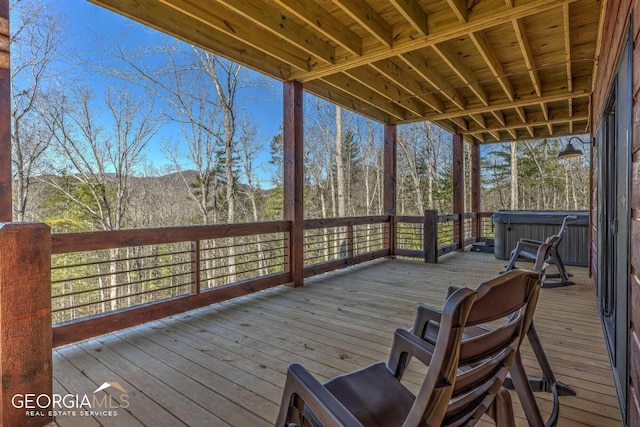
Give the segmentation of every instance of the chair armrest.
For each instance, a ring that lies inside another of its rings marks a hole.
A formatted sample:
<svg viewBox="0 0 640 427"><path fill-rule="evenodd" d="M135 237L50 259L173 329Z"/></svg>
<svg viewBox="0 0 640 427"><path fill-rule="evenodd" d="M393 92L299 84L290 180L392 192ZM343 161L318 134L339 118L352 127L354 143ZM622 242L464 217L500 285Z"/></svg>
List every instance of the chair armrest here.
<svg viewBox="0 0 640 427"><path fill-rule="evenodd" d="M285 427L288 423L287 416L289 412L291 400L293 396L298 396L324 426L331 427L345 426L346 427L362 427L361 423L315 378L303 367L298 364L291 364L288 369L286 381L280 410L276 424L277 427Z"/></svg>
<svg viewBox="0 0 640 427"><path fill-rule="evenodd" d="M419 305L417 309L412 329L410 330L413 334L419 338L423 338L427 325L428 321L440 322L441 316L442 315L441 311L432 308L426 305Z"/></svg>
<svg viewBox="0 0 640 427"><path fill-rule="evenodd" d="M519 243L527 244L530 245L534 245L538 246L543 244L544 242L531 239L521 238L520 240L519 238Z"/></svg>
<svg viewBox="0 0 640 427"><path fill-rule="evenodd" d="M405 330L401 329L397 329L394 335L394 339L387 366L397 379L401 379L409 360L409 356L415 357L428 367L431 362L434 350L434 346Z"/></svg>

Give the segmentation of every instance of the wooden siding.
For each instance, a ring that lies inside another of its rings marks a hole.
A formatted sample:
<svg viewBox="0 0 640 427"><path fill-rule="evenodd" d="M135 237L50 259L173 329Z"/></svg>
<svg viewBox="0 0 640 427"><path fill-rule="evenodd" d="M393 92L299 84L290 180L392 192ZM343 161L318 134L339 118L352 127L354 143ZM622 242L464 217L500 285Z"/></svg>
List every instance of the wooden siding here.
<svg viewBox="0 0 640 427"><path fill-rule="evenodd" d="M631 234L629 292L629 358L630 362L629 369L630 382L629 391L629 426L640 426L640 365L638 361L640 354L640 98L640 0L624 0L622 1L608 1L605 8L602 39L592 102L592 110L594 114L592 122L592 134L594 134L602 118L606 99L620 55L620 50L627 34L628 24L632 25L632 34L634 45L632 62L633 66L632 156L631 199ZM596 186L596 167L592 179L592 187ZM596 276L597 262L592 264L592 273ZM597 259L595 248L592 247L592 256ZM594 243L598 230L593 231ZM592 216L598 213L593 209ZM591 188L594 194L597 189ZM592 165L597 165L592 160Z"/></svg>
<svg viewBox="0 0 640 427"><path fill-rule="evenodd" d="M441 259L438 265L406 260L382 260L307 280L302 288L278 287L259 293L57 349L54 353L54 388L57 393L91 393L105 381L117 381L128 391L130 406L115 417L57 417L58 426L175 426L272 426L280 400L287 365L293 362L302 363L321 381L387 358L394 328L411 326L417 303L442 306L448 285L472 286L495 275L504 265L489 254L455 253ZM542 290L535 322L543 344L557 377L577 390L577 397L561 397L560 426L616 426L621 423L592 287L584 268L569 267L578 284L570 287ZM407 384L415 391L422 371L418 365L411 365ZM530 375L538 371L529 346L525 345L524 360ZM536 394L545 416L551 409L549 395ZM518 426L527 426L517 399L514 394Z"/></svg>

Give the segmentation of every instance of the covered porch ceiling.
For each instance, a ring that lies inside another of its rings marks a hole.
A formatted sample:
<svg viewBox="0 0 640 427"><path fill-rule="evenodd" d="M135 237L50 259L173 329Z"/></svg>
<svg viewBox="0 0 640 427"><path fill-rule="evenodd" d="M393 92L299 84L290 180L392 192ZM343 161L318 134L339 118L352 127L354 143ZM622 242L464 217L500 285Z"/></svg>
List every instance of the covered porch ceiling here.
<svg viewBox="0 0 640 427"><path fill-rule="evenodd" d="M428 120L454 133L463 134L466 142L479 143L550 137L588 132L590 98L597 66L602 25L601 12L606 1L596 0L228 0L91 0L100 5L282 81L295 80L302 82L306 91L384 124L397 124Z"/></svg>

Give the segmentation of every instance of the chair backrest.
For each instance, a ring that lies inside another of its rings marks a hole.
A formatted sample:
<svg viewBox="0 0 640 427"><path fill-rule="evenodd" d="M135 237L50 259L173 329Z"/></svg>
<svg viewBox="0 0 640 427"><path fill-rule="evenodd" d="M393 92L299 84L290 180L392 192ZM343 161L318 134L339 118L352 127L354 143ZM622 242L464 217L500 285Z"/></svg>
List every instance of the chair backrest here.
<svg viewBox="0 0 640 427"><path fill-rule="evenodd" d="M534 270L540 272L544 272L549 265L545 262L549 259L549 254L552 248L556 248L562 237L558 235L553 235L546 239L538 248L534 265ZM545 281L542 278L541 281Z"/></svg>
<svg viewBox="0 0 640 427"><path fill-rule="evenodd" d="M566 231L568 224L567 224L569 220L573 220L578 218L574 215L569 215L564 217L560 228L557 234L559 238L552 247L553 249L557 249Z"/></svg>
<svg viewBox="0 0 640 427"><path fill-rule="evenodd" d="M474 291L463 287L452 293L446 302L440 324L435 325L437 336L427 333L425 339L435 346L432 360L424 382L417 396L405 425L418 425L421 421L430 426L440 425L447 426L472 425L480 419L494 401L505 379L517 351L532 321L540 287L539 273L522 270L513 270L481 284Z"/></svg>

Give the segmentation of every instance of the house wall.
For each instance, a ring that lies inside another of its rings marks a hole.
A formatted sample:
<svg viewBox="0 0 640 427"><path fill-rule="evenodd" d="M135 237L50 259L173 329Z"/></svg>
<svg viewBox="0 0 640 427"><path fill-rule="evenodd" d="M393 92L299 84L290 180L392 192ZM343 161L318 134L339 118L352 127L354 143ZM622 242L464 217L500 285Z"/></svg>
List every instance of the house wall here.
<svg viewBox="0 0 640 427"><path fill-rule="evenodd" d="M640 0L606 1L601 46L594 92L592 96L592 110L594 119L592 123L592 135L595 133L603 114L605 100L609 91L620 53L620 49L626 39L628 24L631 16L633 46L633 134L631 192L631 246L629 288L629 317L630 321L629 334L630 385L629 392L629 426L640 426ZM597 277L597 256L595 244L598 230L592 227L592 261L591 265L593 277ZM592 186L597 182L597 167L593 167ZM592 208L592 218L596 218L597 212ZM594 161L597 157L592 157L592 165L597 165ZM592 193L595 195L597 190L594 186Z"/></svg>

